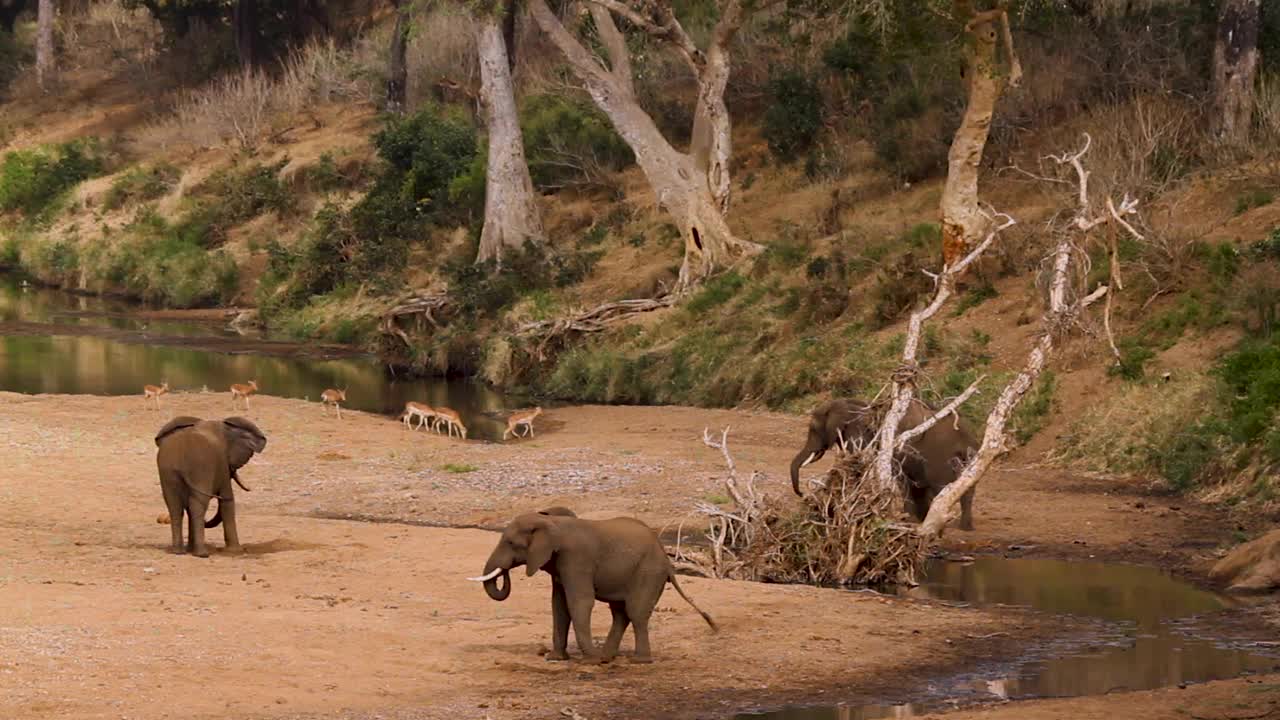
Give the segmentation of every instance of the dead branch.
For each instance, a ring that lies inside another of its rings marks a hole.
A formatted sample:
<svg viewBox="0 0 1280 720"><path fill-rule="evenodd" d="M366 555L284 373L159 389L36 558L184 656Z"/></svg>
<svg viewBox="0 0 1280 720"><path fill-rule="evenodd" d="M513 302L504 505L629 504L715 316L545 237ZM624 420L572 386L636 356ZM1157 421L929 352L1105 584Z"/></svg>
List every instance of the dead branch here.
<svg viewBox="0 0 1280 720"><path fill-rule="evenodd" d="M623 300L603 304L584 311L579 311L557 319L526 323L517 328L516 335L523 338L538 338L535 354L539 361L545 360L546 349L552 341L562 340L573 334L581 334L599 332L632 316L672 306L677 300L676 294L669 294L656 298Z"/></svg>
<svg viewBox="0 0 1280 720"><path fill-rule="evenodd" d="M1003 390L987 419L983 440L977 453L957 479L945 487L934 500L929 513L919 529L921 537L931 540L939 536L944 526L958 514L956 507L961 496L975 485L993 461L1007 450L1007 440L1004 430L1008 420L1022 398L1039 377L1054 349L1055 341L1071 329L1088 306L1112 292L1108 285L1103 285L1073 301L1069 296L1070 273L1077 240L1073 233L1061 233L1053 257L1053 268L1049 291L1049 306L1043 318L1039 338L1029 353L1023 369ZM1092 142L1086 133L1083 146L1078 152L1053 157L1061 165L1069 165L1075 172L1078 184L1077 207L1072 224L1081 235L1086 235L1093 227L1137 213L1137 201L1125 196L1117 210L1108 198L1108 214L1092 217L1087 186L1089 175L1082 162Z"/></svg>
<svg viewBox="0 0 1280 720"><path fill-rule="evenodd" d="M447 314L456 308L455 302L444 291L434 293L416 293L404 299L384 314L379 327L382 333L398 337L407 347L411 344L408 336L400 326L400 319L408 317L416 317L421 325L421 320L426 320L434 329L439 330L441 325L435 314Z"/></svg>
<svg viewBox="0 0 1280 720"><path fill-rule="evenodd" d="M931 304L911 315L899 367L894 374L891 392L892 403L880 426L874 466L877 480L883 492L898 494L899 483L893 467L893 455L902 446L897 441L898 428L915 396L917 374L919 370L916 357L924 324L935 315L954 292L955 279L993 244L999 233L1016 223L1011 216L997 213L993 216L1001 220L980 244L954 264L945 265L936 279L937 290Z"/></svg>

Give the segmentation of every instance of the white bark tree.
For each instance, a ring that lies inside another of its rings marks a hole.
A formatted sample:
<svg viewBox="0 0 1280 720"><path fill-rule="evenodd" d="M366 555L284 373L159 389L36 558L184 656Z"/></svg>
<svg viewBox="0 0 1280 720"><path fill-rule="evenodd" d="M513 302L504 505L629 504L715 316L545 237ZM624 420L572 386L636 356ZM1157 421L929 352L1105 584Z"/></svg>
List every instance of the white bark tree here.
<svg viewBox="0 0 1280 720"><path fill-rule="evenodd" d="M56 8L53 0L39 0L37 8L36 69L38 83L42 88L50 78L54 69L54 42L53 38Z"/></svg>
<svg viewBox="0 0 1280 720"><path fill-rule="evenodd" d="M969 0L955 0L957 17L969 19L964 27L969 42L964 75L968 83L968 101L962 121L953 138L948 157L948 173L940 204L942 225L944 265L951 265L967 254L987 232L989 222L978 204L978 174L996 103L1006 86L1017 87L1021 80L1022 70L1014 49L1007 14L1003 8L975 13ZM1002 71L996 51L1001 44L1004 49L1007 71Z"/></svg>
<svg viewBox="0 0 1280 720"><path fill-rule="evenodd" d="M484 222L476 262L494 260L500 264L504 249L523 247L527 241L544 242L544 231L523 147L523 138L519 124L507 47L504 38L502 18L495 12L477 12L475 28L481 79L481 98L488 131L488 149Z"/></svg>
<svg viewBox="0 0 1280 720"><path fill-rule="evenodd" d="M529 0L533 18L567 60L593 99L634 153L661 206L671 215L685 240L684 258L676 291L687 290L717 270L760 251L760 245L735 237L724 218L730 204L731 123L723 98L730 71L729 57L730 45L746 16L742 0L721 0L719 17L706 53L699 49L682 27L668 2L637 0L634 6L618 0L588 0L592 16L608 58L600 58L572 36L544 0ZM699 85L690 152L684 153L675 149L640 105L635 90L625 37L616 26L614 15L625 19L632 27L668 44L684 59Z"/></svg>

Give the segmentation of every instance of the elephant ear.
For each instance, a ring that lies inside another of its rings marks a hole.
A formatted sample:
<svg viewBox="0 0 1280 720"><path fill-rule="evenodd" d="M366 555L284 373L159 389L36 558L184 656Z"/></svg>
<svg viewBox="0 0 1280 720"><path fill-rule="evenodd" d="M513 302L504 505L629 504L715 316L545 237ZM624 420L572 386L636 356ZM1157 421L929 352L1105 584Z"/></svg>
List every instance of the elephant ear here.
<svg viewBox="0 0 1280 720"><path fill-rule="evenodd" d="M558 534L553 523L543 522L535 525L530 539L526 563L527 576L532 576L540 569L550 561L553 555L558 548Z"/></svg>
<svg viewBox="0 0 1280 720"><path fill-rule="evenodd" d="M577 517L573 511L563 506L554 506L538 511L538 515L551 516Z"/></svg>
<svg viewBox="0 0 1280 720"><path fill-rule="evenodd" d="M267 442L265 436L257 426L246 418L236 416L224 419L223 424L227 445L228 465L233 472L243 466L250 460L254 453L263 451Z"/></svg>
<svg viewBox="0 0 1280 720"><path fill-rule="evenodd" d="M203 421L201 418L190 416L178 416L171 420L162 427L155 437L155 442L159 447L162 439L176 432L193 426Z"/></svg>

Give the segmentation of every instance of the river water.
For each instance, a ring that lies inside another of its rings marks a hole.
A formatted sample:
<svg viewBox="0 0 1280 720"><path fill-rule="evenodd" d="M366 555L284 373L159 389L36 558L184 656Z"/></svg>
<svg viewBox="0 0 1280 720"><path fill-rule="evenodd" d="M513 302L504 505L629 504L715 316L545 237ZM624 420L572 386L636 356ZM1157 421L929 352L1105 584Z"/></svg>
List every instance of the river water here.
<svg viewBox="0 0 1280 720"><path fill-rule="evenodd" d="M281 341L255 332L240 333L222 324L142 318L133 304L23 285L17 278L0 276L0 390L32 394L136 395L142 404L142 386L167 382L173 392L226 392L232 383L258 382L261 394L315 400L327 388L347 388L348 408L397 416L409 400L453 408L461 414L471 439L501 441L506 412L520 406L480 383L462 380L397 379L373 357L347 348Z"/></svg>
<svg viewBox="0 0 1280 720"><path fill-rule="evenodd" d="M981 605L1013 605L1104 620L1114 631L1090 646L1045 657L1043 651L1001 668L958 668L953 676L938 678L919 678L920 696L886 704L789 707L774 711L739 714L738 720L861 720L909 717L940 707L948 700L964 701L1086 696L1118 691L1144 690L1233 677L1246 673L1280 670L1280 660L1213 638L1213 615L1237 604L1237 600L1196 588L1159 569L1129 564L992 557L965 563L935 561L928 567L926 583L905 593L910 596Z"/></svg>

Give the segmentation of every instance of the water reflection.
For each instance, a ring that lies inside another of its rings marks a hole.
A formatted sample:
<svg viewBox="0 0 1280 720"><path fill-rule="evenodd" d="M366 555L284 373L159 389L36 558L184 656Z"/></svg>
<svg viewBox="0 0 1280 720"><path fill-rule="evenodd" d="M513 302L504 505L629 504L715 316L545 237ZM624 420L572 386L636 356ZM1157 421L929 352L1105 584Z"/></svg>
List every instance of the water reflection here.
<svg viewBox="0 0 1280 720"><path fill-rule="evenodd" d="M225 338L228 331L206 324L143 320L125 315L120 306L104 300L20 286L15 282L0 283L0 322L47 323L46 334L32 334L29 327L21 334L0 336L0 390L28 393L122 395L138 395L141 408L141 386L167 381L174 392L207 390L224 394L231 383L257 380L263 394L316 400L327 387L348 388L346 407L396 416L409 399L453 408L461 414L472 438L500 441L505 425L502 415L511 407L502 395L478 383L429 379L396 382L374 358L365 356L323 360L247 353L221 340L218 346L232 351L222 352L167 345L164 336ZM61 327L87 325L130 331L127 338L57 333Z"/></svg>
<svg viewBox="0 0 1280 720"><path fill-rule="evenodd" d="M934 562L929 568L926 583L906 593L910 596L975 603L980 605L1003 604L1027 606L1042 610L1097 618L1122 624L1123 636L1116 642L1065 656L1028 661L1006 676L973 678L976 668L940 684L948 694L959 695L974 692L1003 699L1095 695L1117 690L1142 690L1234 677L1246 672L1272 670L1278 661L1179 632L1178 621L1219 611L1233 603L1229 599L1188 585L1158 569L1133 565L1029 559L983 558L971 563ZM740 718L769 718L773 720L859 720L913 716L912 704L782 709L775 712L739 715ZM919 702L936 702L939 697L919 698Z"/></svg>

